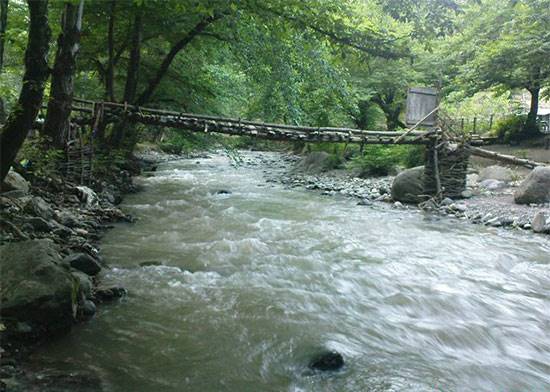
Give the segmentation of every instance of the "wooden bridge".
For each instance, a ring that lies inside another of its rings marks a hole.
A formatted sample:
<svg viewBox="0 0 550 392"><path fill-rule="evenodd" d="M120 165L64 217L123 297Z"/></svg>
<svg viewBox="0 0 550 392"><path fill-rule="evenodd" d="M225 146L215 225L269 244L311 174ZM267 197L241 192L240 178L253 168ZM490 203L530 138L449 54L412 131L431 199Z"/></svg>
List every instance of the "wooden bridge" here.
<svg viewBox="0 0 550 392"><path fill-rule="evenodd" d="M440 138L441 134L440 130L418 131L414 130L406 133L361 130L349 128L319 127L312 127L292 125L274 124L215 116L194 114L147 108L108 102L97 102L80 99L74 99L73 111L87 114L90 122L98 116L109 122L116 121L124 116L130 121L150 125L181 129L197 132L256 137L264 139L286 141L298 141L314 143L319 142L337 142L361 144L427 144Z"/></svg>
<svg viewBox="0 0 550 392"><path fill-rule="evenodd" d="M498 154L475 147L486 143L485 139L478 137L465 137L456 133L451 129L443 130L440 126L427 130L416 130L418 124L403 132L392 132L361 130L349 128L323 127L311 127L294 125L274 124L238 119L146 108L111 102L98 102L75 98L72 110L83 115L82 123L91 125L92 129L100 122L113 122L126 121L205 133L219 133L229 135L248 136L272 140L317 143L321 142L354 143L362 146L371 144L386 145L426 145L424 188L426 196L439 198L444 197L460 197L466 186L466 178L469 156L473 154L533 168L542 164L524 159Z"/></svg>

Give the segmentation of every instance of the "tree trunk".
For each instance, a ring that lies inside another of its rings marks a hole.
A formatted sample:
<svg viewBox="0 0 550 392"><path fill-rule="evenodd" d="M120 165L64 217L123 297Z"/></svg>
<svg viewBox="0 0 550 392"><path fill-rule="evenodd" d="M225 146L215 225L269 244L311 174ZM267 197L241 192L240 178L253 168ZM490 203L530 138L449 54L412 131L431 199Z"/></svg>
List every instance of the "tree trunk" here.
<svg viewBox="0 0 550 392"><path fill-rule="evenodd" d="M74 89L74 76L76 68L76 59L79 49L79 44L81 31L84 0L81 0L78 6L70 2L66 3L62 18L61 25L62 29L58 39L56 55L51 82L51 88L48 106L48 110L44 128L44 134L50 138L56 148L63 148L70 130L70 118Z"/></svg>
<svg viewBox="0 0 550 392"><path fill-rule="evenodd" d="M536 86L527 90L531 93L531 98L530 109L527 118L525 126L525 132L528 134L534 134L538 130L537 123L537 118L539 106L540 90L540 86Z"/></svg>
<svg viewBox="0 0 550 392"><path fill-rule="evenodd" d="M142 33L142 27L143 29L141 10L137 10L134 19L132 30L130 57L127 69L126 81L125 86L123 101L130 104L134 103L138 83L141 55ZM117 148L121 147L125 138L126 130L128 121L125 115L115 126L112 134L111 143L113 147Z"/></svg>
<svg viewBox="0 0 550 392"><path fill-rule="evenodd" d="M4 50L5 40L5 34L7 26L8 4L8 0L0 0L0 72L2 71L3 65Z"/></svg>
<svg viewBox="0 0 550 392"><path fill-rule="evenodd" d="M0 184L2 183L8 171L34 122L40 108L42 101L45 83L49 75L47 60L51 32L48 23L48 0L39 1L27 0L30 14L28 39L27 48L25 54L25 70L21 92L16 106L10 115L0 134Z"/></svg>
<svg viewBox="0 0 550 392"><path fill-rule="evenodd" d="M0 0L0 74L2 73L4 52L5 39L5 35L7 23L8 0ZM4 102L2 97L0 97L0 123L3 123L5 120L5 115Z"/></svg>
<svg viewBox="0 0 550 392"><path fill-rule="evenodd" d="M126 81L123 101L132 104L134 103L138 82L141 54L142 32L142 20L141 11L138 11L135 17L133 27L130 57L128 65L127 76Z"/></svg>
<svg viewBox="0 0 550 392"><path fill-rule="evenodd" d="M107 70L105 78L106 84L106 99L110 100L111 102L115 102L114 91L114 28L115 18L116 4L116 0L111 0L110 7L110 11L108 29L108 61Z"/></svg>

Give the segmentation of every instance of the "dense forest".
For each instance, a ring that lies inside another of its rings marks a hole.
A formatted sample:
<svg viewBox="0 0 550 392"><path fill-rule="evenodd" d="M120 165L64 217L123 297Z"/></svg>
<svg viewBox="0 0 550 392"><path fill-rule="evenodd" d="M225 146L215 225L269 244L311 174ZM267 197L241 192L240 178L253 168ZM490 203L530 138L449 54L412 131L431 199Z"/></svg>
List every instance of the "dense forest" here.
<svg viewBox="0 0 550 392"><path fill-rule="evenodd" d="M2 178L6 173L39 114L43 119L41 138L46 149L63 149L69 133L70 109L73 97L198 113L312 126L347 126L362 129L384 129L395 131L402 129L407 89L411 86L432 86L441 90L442 113L471 131L473 118L478 124L500 121L501 136L536 135L538 103L547 94L550 81L550 4L548 0L510 1L482 0L430 0L408 1L379 0L345 1L318 0L306 1L281 0L264 2L252 0L226 1L148 0L74 1L2 0L0 54L0 122L2 126ZM93 135L93 143L111 150L131 149L142 136L154 133L122 119L113 124L103 121ZM517 115L523 112L515 97L523 91L529 92L530 99L525 118Z"/></svg>

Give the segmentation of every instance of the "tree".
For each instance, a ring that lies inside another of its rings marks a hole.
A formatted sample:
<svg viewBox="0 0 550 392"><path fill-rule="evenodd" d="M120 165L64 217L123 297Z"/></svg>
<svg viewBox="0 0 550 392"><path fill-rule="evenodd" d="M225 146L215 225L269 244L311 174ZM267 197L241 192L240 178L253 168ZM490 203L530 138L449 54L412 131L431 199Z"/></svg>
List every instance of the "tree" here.
<svg viewBox="0 0 550 392"><path fill-rule="evenodd" d="M5 36L7 23L8 9L8 0L0 0L0 76L2 72L4 54ZM3 122L5 118L4 102L2 97L0 97L0 122Z"/></svg>
<svg viewBox="0 0 550 392"><path fill-rule="evenodd" d="M23 78L23 83L17 105L12 111L6 123L0 131L0 185L5 178L39 111L42 101L45 83L49 75L49 70L47 62L51 32L48 23L48 0L28 0L29 16L28 44L25 54L25 72Z"/></svg>
<svg viewBox="0 0 550 392"><path fill-rule="evenodd" d="M478 3L472 3L465 9L463 34L454 38L451 47L455 53L454 58L462 64L457 81L472 93L492 88L508 90L525 89L531 93L531 103L525 126L525 133L532 133L537 130L536 122L540 92L550 84L550 31L548 27L550 23L550 0L513 0L507 1L485 0Z"/></svg>
<svg viewBox="0 0 550 392"><path fill-rule="evenodd" d="M64 147L70 128L70 119L74 90L74 79L76 68L76 59L79 49L79 44L81 32L84 0L80 0L78 6L70 2L65 3L64 9L61 22L61 32L58 38L56 55L52 75L50 96L49 98L47 115L44 127L44 134L50 138L54 146L58 148Z"/></svg>

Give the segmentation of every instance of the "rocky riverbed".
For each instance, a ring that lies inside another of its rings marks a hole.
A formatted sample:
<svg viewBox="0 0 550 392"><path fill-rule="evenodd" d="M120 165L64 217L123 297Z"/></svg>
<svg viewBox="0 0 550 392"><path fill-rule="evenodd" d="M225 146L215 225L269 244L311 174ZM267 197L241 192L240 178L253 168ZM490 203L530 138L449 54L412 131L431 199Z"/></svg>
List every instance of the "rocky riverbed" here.
<svg viewBox="0 0 550 392"><path fill-rule="evenodd" d="M255 160L244 161L249 165L262 165L269 168L264 170L268 182L279 182L291 187L300 187L320 192L325 195L342 195L357 198L360 205L369 205L375 203L386 203L393 208L401 209L418 208L440 215L494 227L506 227L529 230L542 234L550 234L550 203L537 203L515 204L514 196L525 179L525 175L507 167L496 166L480 169L472 168L467 178L467 186L463 199L455 200L445 198L438 203L431 201L419 205L402 203L393 199L391 191L395 176L359 178L347 170L323 170L323 163L315 159L288 154L281 157L260 156Z"/></svg>

